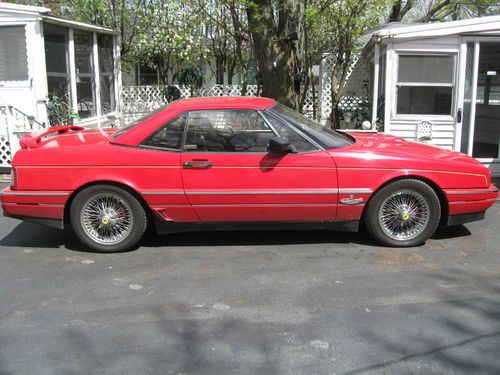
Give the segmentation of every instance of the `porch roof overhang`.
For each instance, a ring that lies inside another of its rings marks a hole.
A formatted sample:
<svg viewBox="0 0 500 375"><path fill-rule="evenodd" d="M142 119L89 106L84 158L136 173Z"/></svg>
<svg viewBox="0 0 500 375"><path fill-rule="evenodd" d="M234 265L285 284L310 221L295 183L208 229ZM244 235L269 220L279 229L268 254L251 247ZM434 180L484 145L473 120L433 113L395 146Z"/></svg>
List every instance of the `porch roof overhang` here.
<svg viewBox="0 0 500 375"><path fill-rule="evenodd" d="M50 12L49 8L38 6L24 5L11 3L0 2L0 13L14 13L27 15L38 16L38 15Z"/></svg>
<svg viewBox="0 0 500 375"><path fill-rule="evenodd" d="M43 15L42 20L44 22L56 25L68 27L76 29L80 29L102 33L117 35L119 33L114 30L110 28L106 27L85 22L77 21L69 18L57 16L47 15Z"/></svg>
<svg viewBox="0 0 500 375"><path fill-rule="evenodd" d="M373 43L388 43L393 41L442 37L453 35L470 35L487 33L500 35L500 15L495 16L489 16L456 21L428 23L424 24L412 24L406 25L402 24L394 25L389 25L373 32L370 41Z"/></svg>

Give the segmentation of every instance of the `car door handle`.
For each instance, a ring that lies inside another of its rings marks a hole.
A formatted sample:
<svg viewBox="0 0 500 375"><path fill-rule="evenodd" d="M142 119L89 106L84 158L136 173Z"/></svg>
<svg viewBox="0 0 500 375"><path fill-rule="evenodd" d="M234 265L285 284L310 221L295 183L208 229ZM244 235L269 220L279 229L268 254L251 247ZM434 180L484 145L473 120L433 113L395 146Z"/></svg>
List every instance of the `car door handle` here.
<svg viewBox="0 0 500 375"><path fill-rule="evenodd" d="M201 160L197 161L187 161L183 163L183 167L186 169L207 169L212 167L213 165L213 163L207 160Z"/></svg>

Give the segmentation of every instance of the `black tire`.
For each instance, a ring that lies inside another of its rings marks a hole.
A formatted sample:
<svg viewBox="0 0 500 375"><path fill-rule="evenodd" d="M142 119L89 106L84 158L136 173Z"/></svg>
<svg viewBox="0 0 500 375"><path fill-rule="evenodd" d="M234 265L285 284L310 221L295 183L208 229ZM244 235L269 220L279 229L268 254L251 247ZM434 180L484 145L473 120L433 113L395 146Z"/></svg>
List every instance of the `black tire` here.
<svg viewBox="0 0 500 375"><path fill-rule="evenodd" d="M422 181L413 179L405 179L396 181L384 187L373 196L369 203L365 213L364 219L367 230L376 241L384 245L396 247L407 247L420 245L432 236L440 223L441 213L441 207L439 199L435 192L429 185ZM418 217L414 221L414 217L408 214L406 209L399 210L402 207L408 207L403 205L397 206L397 209L390 205L399 197L413 197L416 201L418 209ZM394 224L394 220L398 220L405 225L411 225L420 220L413 233L409 228L405 233L406 226L397 227L392 227L388 224ZM400 231L401 238L397 238L396 234L392 233ZM386 214L391 211L391 215ZM423 214L427 211L427 215Z"/></svg>
<svg viewBox="0 0 500 375"><path fill-rule="evenodd" d="M143 207L132 194L121 188L111 185L95 185L87 188L78 193L75 197L70 208L70 216L71 224L75 233L82 243L95 251L104 253L121 252L131 250L139 243L147 227L147 217ZM110 203L107 211L98 211L95 205L107 199ZM111 232L113 227L122 232L117 235ZM105 231L101 229L108 224ZM100 214L94 214L97 210ZM96 229L97 224L100 229Z"/></svg>

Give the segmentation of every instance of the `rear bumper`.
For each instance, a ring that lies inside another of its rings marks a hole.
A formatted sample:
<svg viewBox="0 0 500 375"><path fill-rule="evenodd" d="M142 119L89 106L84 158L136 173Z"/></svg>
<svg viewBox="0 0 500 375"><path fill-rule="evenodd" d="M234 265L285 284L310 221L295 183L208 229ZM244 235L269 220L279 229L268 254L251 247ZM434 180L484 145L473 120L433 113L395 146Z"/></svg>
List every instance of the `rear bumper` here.
<svg viewBox="0 0 500 375"><path fill-rule="evenodd" d="M6 187L0 194L0 199L3 211L5 216L47 224L46 220L50 221L47 223L59 222L63 223L65 205L71 193L70 191L32 191L12 190ZM52 226L61 227L61 225L57 224Z"/></svg>

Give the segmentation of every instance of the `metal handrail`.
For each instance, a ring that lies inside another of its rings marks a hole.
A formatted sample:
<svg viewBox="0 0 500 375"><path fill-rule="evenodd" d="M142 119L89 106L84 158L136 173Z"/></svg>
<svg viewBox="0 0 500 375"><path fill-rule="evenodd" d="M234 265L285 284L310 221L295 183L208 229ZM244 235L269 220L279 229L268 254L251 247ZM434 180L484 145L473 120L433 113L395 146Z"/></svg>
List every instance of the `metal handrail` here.
<svg viewBox="0 0 500 375"><path fill-rule="evenodd" d="M43 128L47 127L45 123L42 123L36 120L34 116L30 115L28 115L22 111L12 105L8 104L6 105L22 115L27 119L31 129L33 130L33 123L35 123Z"/></svg>

